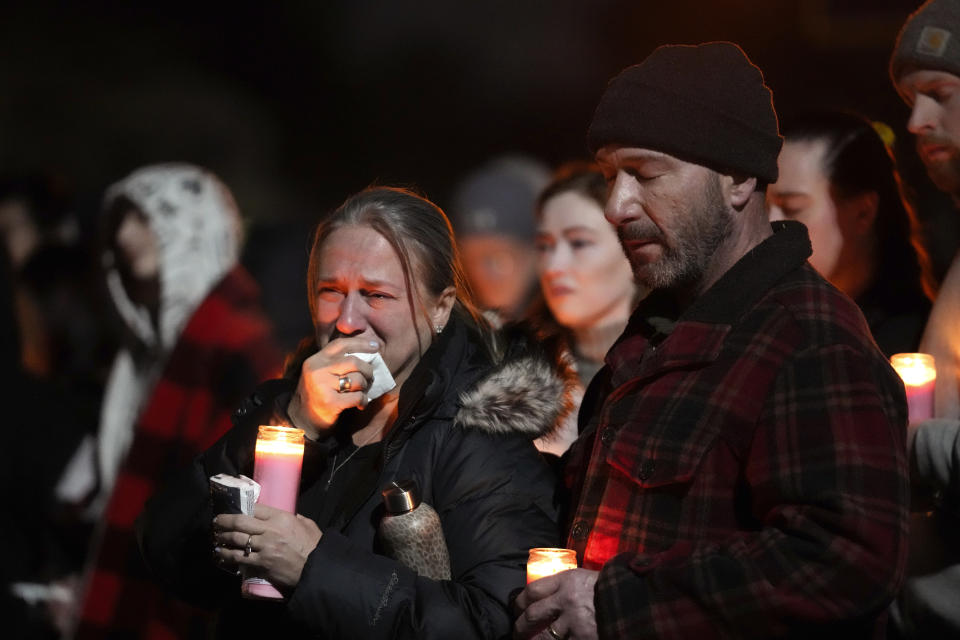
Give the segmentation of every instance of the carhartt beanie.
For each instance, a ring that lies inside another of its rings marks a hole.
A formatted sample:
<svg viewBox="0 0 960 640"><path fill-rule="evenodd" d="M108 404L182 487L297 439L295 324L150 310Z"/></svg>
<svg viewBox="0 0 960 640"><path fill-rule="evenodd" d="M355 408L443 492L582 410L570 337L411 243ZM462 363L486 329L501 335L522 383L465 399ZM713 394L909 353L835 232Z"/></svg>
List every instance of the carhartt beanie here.
<svg viewBox="0 0 960 640"><path fill-rule="evenodd" d="M929 0L908 18L898 36L890 64L890 75L895 85L901 76L909 70L924 69L944 71L960 77L960 3L956 0Z"/></svg>
<svg viewBox="0 0 960 640"><path fill-rule="evenodd" d="M718 170L736 170L769 183L776 182L778 174L777 159L782 143L770 89L765 85L761 70L753 64L739 46L730 42L711 42L698 45L668 45L659 47L641 63L627 68L610 81L600 100L587 134L587 144L592 153L609 144L653 149Z"/></svg>

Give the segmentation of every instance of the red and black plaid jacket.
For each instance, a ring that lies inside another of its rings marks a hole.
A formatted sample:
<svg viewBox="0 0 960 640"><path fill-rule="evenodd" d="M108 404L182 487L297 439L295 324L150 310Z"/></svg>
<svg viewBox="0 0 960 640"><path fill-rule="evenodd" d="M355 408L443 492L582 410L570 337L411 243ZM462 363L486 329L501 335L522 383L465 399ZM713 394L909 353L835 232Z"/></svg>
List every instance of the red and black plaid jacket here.
<svg viewBox="0 0 960 640"><path fill-rule="evenodd" d="M858 308L804 263L810 251L805 228L795 223L775 224L776 233L742 259L671 326L653 320L663 299L655 295L642 304L583 402L583 434L572 450L565 477L573 495L568 544L578 552L583 567L601 570L594 597L601 638L810 637L810 633L882 638L885 608L903 579L908 491L905 451L906 409L902 384L874 344Z"/></svg>
<svg viewBox="0 0 960 640"><path fill-rule="evenodd" d="M207 296L188 321L138 421L133 442L119 473L105 516L104 528L93 566L76 638L114 637L164 639L205 637L206 615L166 594L153 582L140 555L133 526L146 501L167 474L189 464L192 458L209 447L231 427L230 415L243 399L261 381L279 373L281 356L273 340L271 326L260 306L258 287L242 268L234 267Z"/></svg>

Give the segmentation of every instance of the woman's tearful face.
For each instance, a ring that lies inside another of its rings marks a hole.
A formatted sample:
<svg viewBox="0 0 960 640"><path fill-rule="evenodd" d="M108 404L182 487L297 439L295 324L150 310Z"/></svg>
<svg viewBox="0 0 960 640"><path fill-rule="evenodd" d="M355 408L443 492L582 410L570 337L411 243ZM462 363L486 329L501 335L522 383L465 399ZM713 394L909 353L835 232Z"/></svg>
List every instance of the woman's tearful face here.
<svg viewBox="0 0 960 640"><path fill-rule="evenodd" d="M431 341L432 328L428 321L430 308L436 304L419 286L413 290L414 310L410 305L407 285L399 256L386 238L368 226L345 226L331 233L321 247L318 268L318 287L313 293L316 297L316 326L318 345L322 348L332 340L342 336L356 336L378 341L381 346L381 355L399 386L408 376ZM417 264L411 264L411 279L417 279Z"/></svg>

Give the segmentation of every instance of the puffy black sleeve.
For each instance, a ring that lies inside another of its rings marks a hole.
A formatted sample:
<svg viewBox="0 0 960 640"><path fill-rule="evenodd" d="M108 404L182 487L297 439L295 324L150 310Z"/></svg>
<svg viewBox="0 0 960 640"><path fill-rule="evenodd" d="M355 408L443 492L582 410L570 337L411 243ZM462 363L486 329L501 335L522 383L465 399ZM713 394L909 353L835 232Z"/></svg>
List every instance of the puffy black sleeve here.
<svg viewBox="0 0 960 640"><path fill-rule="evenodd" d="M217 568L212 560L212 520L214 515L210 504L208 478L219 473L251 475L253 465L253 455L258 425L282 422L282 397L290 383L284 379L265 383L246 399L232 416L234 427L205 452L196 457L189 466L173 474L155 495L150 498L136 523L136 532L141 552L147 565L155 577L178 596L195 605L215 608L239 589L237 577Z"/></svg>

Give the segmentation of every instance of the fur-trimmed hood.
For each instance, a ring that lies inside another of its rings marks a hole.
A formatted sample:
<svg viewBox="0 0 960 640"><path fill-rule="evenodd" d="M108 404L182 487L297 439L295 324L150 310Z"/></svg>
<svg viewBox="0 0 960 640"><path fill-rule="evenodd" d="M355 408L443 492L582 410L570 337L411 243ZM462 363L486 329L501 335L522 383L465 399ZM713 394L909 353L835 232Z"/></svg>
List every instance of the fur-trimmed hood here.
<svg viewBox="0 0 960 640"><path fill-rule="evenodd" d="M460 394L460 407L454 420L456 426L498 434L521 433L532 439L544 437L553 432L574 407L571 393L576 384L576 375L567 355L554 345L541 343L517 330L508 335L512 345L497 367L471 388Z"/></svg>
<svg viewBox="0 0 960 640"><path fill-rule="evenodd" d="M454 424L461 427L481 430L493 434L521 433L533 439L545 436L552 432L573 408L570 392L574 384L565 362L551 362L544 353L533 353L504 361L472 388L460 394L459 400L460 406Z"/></svg>

